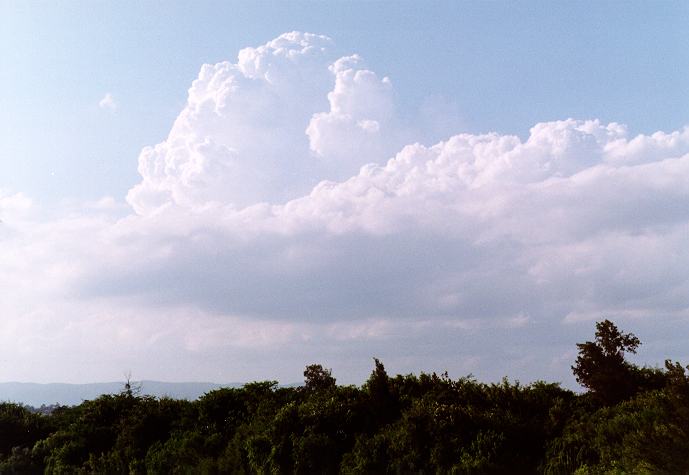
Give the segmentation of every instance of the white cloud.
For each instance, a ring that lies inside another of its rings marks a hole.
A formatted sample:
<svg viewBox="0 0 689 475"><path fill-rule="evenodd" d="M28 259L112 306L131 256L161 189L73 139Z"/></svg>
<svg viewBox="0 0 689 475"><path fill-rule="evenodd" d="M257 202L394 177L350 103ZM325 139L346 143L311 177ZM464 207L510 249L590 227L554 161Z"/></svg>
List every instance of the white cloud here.
<svg viewBox="0 0 689 475"><path fill-rule="evenodd" d="M323 160L341 162L360 166L372 161L378 160L393 152L396 141L392 140L396 132L391 123L394 117L394 107L391 81L386 77L381 79L373 72L362 67L362 60L358 55L338 59L329 68L335 77L335 85L332 91L327 94L331 109L327 112L320 112L313 115L306 129L311 150Z"/></svg>
<svg viewBox="0 0 689 475"><path fill-rule="evenodd" d="M239 52L237 63L224 62L213 65L204 65L189 91L187 105L177 119L167 139L154 147L144 149L139 158L139 170L143 181L130 191L128 200L139 214L148 214L167 204L194 207L216 202L246 205L261 201L279 201L307 193L323 172L319 164L308 155L308 143L304 131L312 114L327 104L326 95L332 80L327 68L331 61L330 39L322 36L292 32L284 35L258 48L246 48Z"/></svg>
<svg viewBox="0 0 689 475"><path fill-rule="evenodd" d="M107 92L99 102L98 104L101 109L105 109L107 110L114 111L118 109L118 105L113 96L110 92Z"/></svg>
<svg viewBox="0 0 689 475"><path fill-rule="evenodd" d="M31 199L23 193L13 193L0 189L0 219L9 219L27 214L31 209L33 204Z"/></svg>
<svg viewBox="0 0 689 475"><path fill-rule="evenodd" d="M360 57L332 58L330 38L291 32L261 46L240 51L237 61L204 66L189 90L188 100L165 141L143 150L139 158L140 181L126 197L134 212L123 213L122 204L108 198L44 218L24 195L0 194L1 281L9 296L1 305L7 331L24 336L16 342L6 341L5 360L24 347L45 355L90 353L94 340L107 347L102 364L135 369L138 360L154 378L156 369L183 360L180 376L222 380L299 374L300 364L326 360L355 379L370 370L369 356L381 356L392 371L471 370L484 379L503 376L567 378L567 365L550 364L579 340L591 333L589 317L632 318L653 337L664 322L687 327L689 271L689 130L630 137L624 125L572 119L535 124L526 139L497 133L456 135L434 145L399 145L412 131L398 119L390 81L365 68ZM243 370L215 369L223 360Z"/></svg>
<svg viewBox="0 0 689 475"><path fill-rule="evenodd" d="M187 103L164 142L144 149L139 158L139 171L143 180L129 192L128 200L139 214L149 214L163 206L171 204L191 208L217 203L244 206L258 202L278 203L307 194L321 179L342 180L355 173L360 166L393 155L402 143L392 125L394 110L391 82L364 68L358 55L338 59L331 54L332 41L328 37L291 32L256 48L246 48L239 52L237 63L224 62L213 65L204 65L189 91Z"/></svg>

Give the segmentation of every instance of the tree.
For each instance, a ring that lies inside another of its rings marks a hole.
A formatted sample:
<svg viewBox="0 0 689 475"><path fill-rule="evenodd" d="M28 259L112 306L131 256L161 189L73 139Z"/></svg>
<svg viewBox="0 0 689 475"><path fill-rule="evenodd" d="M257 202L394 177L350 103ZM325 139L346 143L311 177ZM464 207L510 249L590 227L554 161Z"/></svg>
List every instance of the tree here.
<svg viewBox="0 0 689 475"><path fill-rule="evenodd" d="M321 364L313 364L306 367L304 371L305 385L305 389L310 392L322 392L336 387L336 379L333 377L330 369L325 369Z"/></svg>
<svg viewBox="0 0 689 475"><path fill-rule="evenodd" d="M614 323L606 319L596 323L595 341L577 344L579 354L572 369L578 383L587 388L602 404L611 405L630 397L635 392L635 373L637 368L626 361L624 357L626 352L635 353L641 342L634 334L621 332Z"/></svg>
<svg viewBox="0 0 689 475"><path fill-rule="evenodd" d="M382 362L377 358L373 358L375 366L364 386L369 398L369 407L373 412L375 420L382 424L387 424L399 416L398 397L397 399L391 390L391 381L386 371Z"/></svg>

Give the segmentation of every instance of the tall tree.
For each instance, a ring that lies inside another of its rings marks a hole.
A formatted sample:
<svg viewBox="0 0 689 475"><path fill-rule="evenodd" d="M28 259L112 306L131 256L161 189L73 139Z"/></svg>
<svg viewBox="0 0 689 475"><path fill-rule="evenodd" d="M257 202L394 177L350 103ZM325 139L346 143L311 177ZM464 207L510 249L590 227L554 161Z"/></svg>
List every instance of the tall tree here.
<svg viewBox="0 0 689 475"><path fill-rule="evenodd" d="M576 362L572 369L578 383L587 388L602 403L608 405L614 404L631 396L635 389L635 371L636 367L625 360L625 352L635 353L641 342L634 334L621 332L614 323L606 319L596 323L595 341L588 341L577 345L579 352Z"/></svg>

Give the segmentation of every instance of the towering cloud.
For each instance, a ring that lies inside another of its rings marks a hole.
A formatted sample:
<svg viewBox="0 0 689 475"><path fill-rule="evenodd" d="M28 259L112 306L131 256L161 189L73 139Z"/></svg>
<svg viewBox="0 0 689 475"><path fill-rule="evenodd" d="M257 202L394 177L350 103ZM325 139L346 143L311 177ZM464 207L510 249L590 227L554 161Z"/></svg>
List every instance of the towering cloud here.
<svg viewBox="0 0 689 475"><path fill-rule="evenodd" d="M321 178L340 179L356 172L359 166L395 151L381 139L393 113L390 82L363 68L357 55L334 61L330 52L331 40L323 36L293 32L283 35L257 48L247 48L240 51L236 63L225 62L204 66L189 90L187 105L177 119L167 139L158 145L144 149L139 158L139 170L143 181L131 190L127 199L139 214L148 214L168 204L193 208L215 202L243 206L261 201L280 202L306 194Z"/></svg>

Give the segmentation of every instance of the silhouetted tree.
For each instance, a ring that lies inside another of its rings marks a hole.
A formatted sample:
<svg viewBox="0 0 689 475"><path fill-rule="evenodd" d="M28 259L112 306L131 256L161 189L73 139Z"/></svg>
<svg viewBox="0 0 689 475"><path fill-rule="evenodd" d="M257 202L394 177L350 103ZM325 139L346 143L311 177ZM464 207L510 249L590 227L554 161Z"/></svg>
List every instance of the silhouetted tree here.
<svg viewBox="0 0 689 475"><path fill-rule="evenodd" d="M596 323L595 341L577 344L579 354L572 369L578 383L587 388L602 403L608 405L614 404L631 396L634 392L636 386L634 377L636 368L625 360L625 352L635 353L641 342L634 334L621 332L614 323L606 319Z"/></svg>
<svg viewBox="0 0 689 475"><path fill-rule="evenodd" d="M391 382L382 362L378 358L374 358L375 367L364 386L370 400L370 408L373 412L375 418L381 423L388 423L398 416L399 409L397 399L391 390Z"/></svg>
<svg viewBox="0 0 689 475"><path fill-rule="evenodd" d="M335 388L336 386L336 379L333 377L330 369L325 369L321 364L313 364L306 367L304 371L305 385L305 389L308 391L318 392Z"/></svg>

